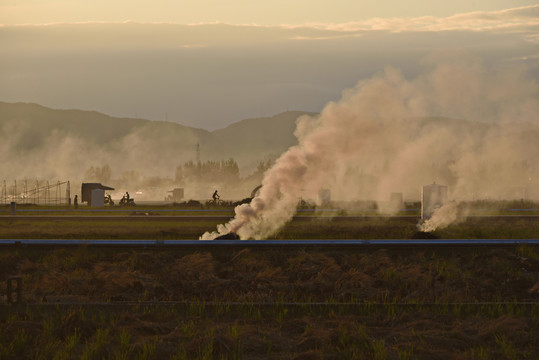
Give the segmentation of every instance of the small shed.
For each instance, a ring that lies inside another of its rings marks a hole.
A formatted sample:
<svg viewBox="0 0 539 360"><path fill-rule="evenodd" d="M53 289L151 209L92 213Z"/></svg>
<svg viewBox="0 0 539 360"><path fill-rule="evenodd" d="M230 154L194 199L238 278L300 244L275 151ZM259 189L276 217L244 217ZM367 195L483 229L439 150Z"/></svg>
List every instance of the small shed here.
<svg viewBox="0 0 539 360"><path fill-rule="evenodd" d="M96 192L94 196L98 196L102 195L104 202L104 190L114 190L114 188L103 185L100 183L82 183L81 190L81 202L88 202L88 206L92 206L92 195L94 190L100 190L103 192ZM103 206L103 202L95 203L95 206Z"/></svg>
<svg viewBox="0 0 539 360"><path fill-rule="evenodd" d="M184 188L174 188L174 189L167 192L172 193L172 195L170 195L164 200L169 200L177 202L183 200L184 196Z"/></svg>

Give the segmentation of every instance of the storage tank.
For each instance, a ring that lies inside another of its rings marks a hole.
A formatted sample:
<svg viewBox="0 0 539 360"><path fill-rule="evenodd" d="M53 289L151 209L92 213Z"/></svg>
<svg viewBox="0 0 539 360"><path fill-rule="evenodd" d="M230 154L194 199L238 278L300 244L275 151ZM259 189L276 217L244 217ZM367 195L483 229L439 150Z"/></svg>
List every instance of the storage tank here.
<svg viewBox="0 0 539 360"><path fill-rule="evenodd" d="M331 193L330 189L320 189L318 193L319 199L319 201L323 204L328 204L331 200Z"/></svg>
<svg viewBox="0 0 539 360"><path fill-rule="evenodd" d="M396 210L400 210L404 208L403 195L403 193L399 192L394 192L390 194L390 206L391 208Z"/></svg>
<svg viewBox="0 0 539 360"><path fill-rule="evenodd" d="M91 192L91 206L94 207L103 207L104 205L104 197L105 191L102 189L93 189Z"/></svg>
<svg viewBox="0 0 539 360"><path fill-rule="evenodd" d="M447 200L447 186L434 183L432 184L423 186L421 194L421 220L427 220L431 217L435 210L441 207Z"/></svg>

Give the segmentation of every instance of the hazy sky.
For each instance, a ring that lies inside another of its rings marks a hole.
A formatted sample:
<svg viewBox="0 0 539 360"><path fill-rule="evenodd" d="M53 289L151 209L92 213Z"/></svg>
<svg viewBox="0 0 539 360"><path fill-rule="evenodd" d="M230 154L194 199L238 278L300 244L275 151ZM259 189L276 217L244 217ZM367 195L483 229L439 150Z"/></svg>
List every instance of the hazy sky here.
<svg viewBox="0 0 539 360"><path fill-rule="evenodd" d="M385 0L369 1L347 0L280 0L264 1L242 0L191 0L185 1L167 0L40 0L0 0L0 23L7 24L95 21L122 21L127 20L147 22L169 22L180 23L221 22L236 24L258 24L267 25L290 24L301 24L311 22L345 22L362 20L378 17L450 16L459 13L475 11L490 11L536 4L536 0L457 0L447 1L425 0Z"/></svg>
<svg viewBox="0 0 539 360"><path fill-rule="evenodd" d="M109 115L173 121L198 128L215 129L246 118L272 115L288 110L320 111L328 101L338 100L345 89L390 67L401 69L405 76L412 77L428 70L438 53L466 54L477 58L490 68L523 67L531 78L539 79L539 5L529 0L457 0L449 2L426 0L393 1L319 0L282 1L212 0L180 1L167 0L93 1L71 0L0 0L0 102L33 102L55 108L74 108L100 111Z"/></svg>

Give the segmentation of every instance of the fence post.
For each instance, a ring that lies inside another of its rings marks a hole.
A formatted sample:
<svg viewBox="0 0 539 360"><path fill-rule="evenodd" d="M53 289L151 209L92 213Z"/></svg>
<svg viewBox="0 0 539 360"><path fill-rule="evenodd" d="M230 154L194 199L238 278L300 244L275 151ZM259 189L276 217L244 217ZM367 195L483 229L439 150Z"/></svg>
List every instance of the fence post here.
<svg viewBox="0 0 539 360"><path fill-rule="evenodd" d="M22 301L22 277L20 276L12 276L7 279L7 302L11 304L12 303L21 303ZM13 293L16 293L16 301L13 300ZM13 286L14 282L16 284L16 288L14 290Z"/></svg>

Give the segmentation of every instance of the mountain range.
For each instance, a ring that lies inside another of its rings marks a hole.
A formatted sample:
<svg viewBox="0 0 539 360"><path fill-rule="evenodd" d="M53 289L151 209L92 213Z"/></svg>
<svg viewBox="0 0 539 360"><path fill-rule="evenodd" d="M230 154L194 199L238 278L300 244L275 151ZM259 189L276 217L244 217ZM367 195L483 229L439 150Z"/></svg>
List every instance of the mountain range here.
<svg viewBox="0 0 539 360"><path fill-rule="evenodd" d="M289 111L269 117L246 119L214 131L209 131L172 122L130 118L113 117L93 111L51 109L34 103L14 103L0 102L0 135L6 140L0 145L2 165L1 172L4 178L43 177L63 178L80 176L88 167L108 165L112 168L113 176L118 176L120 172L134 170L145 176L159 176L172 177L177 166L188 161L222 160L232 158L238 162L242 175L247 175L261 161L276 157L291 146L298 144L294 133L296 119L301 116L316 114L297 111Z"/></svg>
<svg viewBox="0 0 539 360"><path fill-rule="evenodd" d="M145 189L165 183L167 189L159 189L155 198L160 198L176 184L176 171L179 166L198 159L202 162L234 159L239 167L242 184L235 184L238 189L222 189L231 198L242 198L260 183L262 174L257 169L259 164L275 158L299 142L294 134L297 119L305 115L315 118L317 114L297 111L288 111L271 117L247 119L232 124L219 130L209 131L172 122L112 117L98 112L77 110L55 110L37 104L0 102L0 180L14 185L13 180L71 181L74 185L105 177L87 175L103 171L123 191L144 185ZM417 198L420 186L434 181L461 189L462 196L476 196L504 198L537 197L534 191L538 172L537 163L539 129L535 123L521 122L498 123L439 117L420 117L379 124L371 130L362 128L361 118L341 124L347 128L336 135L328 130L332 137L331 147L324 142L331 159L344 159L343 171L334 174L343 176L333 190L337 198L371 198L375 190L386 195L391 191L403 192L408 198ZM186 198L200 199L211 195L222 179L212 174L187 185ZM349 146L338 146L336 136ZM360 138L348 136L347 131L354 131Z"/></svg>

